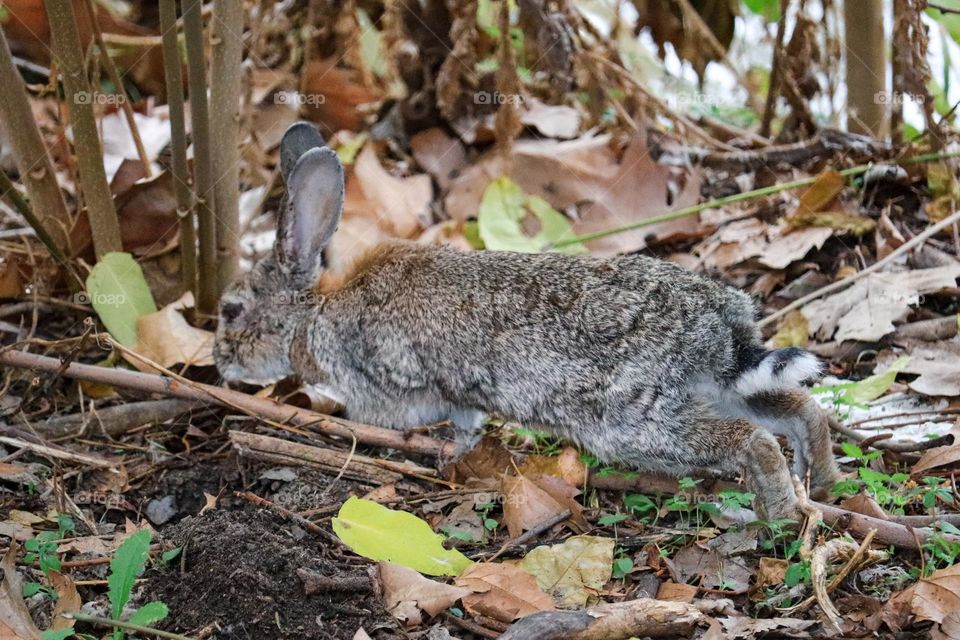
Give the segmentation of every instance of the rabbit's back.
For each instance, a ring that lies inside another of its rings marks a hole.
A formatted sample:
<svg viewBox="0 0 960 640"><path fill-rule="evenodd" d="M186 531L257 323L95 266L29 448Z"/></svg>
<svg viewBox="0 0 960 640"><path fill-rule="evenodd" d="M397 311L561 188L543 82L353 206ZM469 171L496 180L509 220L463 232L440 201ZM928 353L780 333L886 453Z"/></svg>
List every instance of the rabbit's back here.
<svg viewBox="0 0 960 640"><path fill-rule="evenodd" d="M327 293L322 313L327 327L310 351L321 352L319 366L344 383L344 394L368 385L399 401L413 393L438 396L455 406L476 407L524 422L549 425L578 440L578 425L601 424L615 415L638 422L676 411L694 382L708 379L723 384L737 376L739 353L759 348L750 300L744 294L667 262L642 256L625 256L609 259L551 254L524 254L504 252L464 252L409 243L390 243L362 263L344 285ZM363 406L364 398L354 398L354 405Z"/></svg>

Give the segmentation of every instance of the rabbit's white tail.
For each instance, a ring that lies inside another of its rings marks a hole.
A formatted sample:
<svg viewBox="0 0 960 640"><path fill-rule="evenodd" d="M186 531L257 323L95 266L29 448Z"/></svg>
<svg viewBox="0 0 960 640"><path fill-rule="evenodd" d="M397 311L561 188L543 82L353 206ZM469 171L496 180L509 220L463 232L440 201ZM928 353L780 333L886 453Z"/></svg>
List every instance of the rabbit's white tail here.
<svg viewBox="0 0 960 640"><path fill-rule="evenodd" d="M791 347L768 352L755 366L742 372L734 384L735 391L742 396L749 396L757 393L768 392L799 387L805 382L819 375L822 367L816 356L799 348Z"/></svg>

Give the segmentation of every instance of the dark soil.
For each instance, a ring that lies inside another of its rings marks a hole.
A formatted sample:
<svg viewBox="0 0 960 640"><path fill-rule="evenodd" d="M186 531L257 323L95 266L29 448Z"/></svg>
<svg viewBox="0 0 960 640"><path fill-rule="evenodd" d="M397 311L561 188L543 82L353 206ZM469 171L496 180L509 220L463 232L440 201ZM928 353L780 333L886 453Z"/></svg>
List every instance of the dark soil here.
<svg viewBox="0 0 960 640"><path fill-rule="evenodd" d="M307 595L297 571L304 568L339 581L367 577L367 562L341 556L322 541L269 513L248 507L241 510L213 510L201 515L188 517L162 530L164 538L183 548L182 555L165 568L149 574L147 600L163 600L170 609L171 630L196 634L203 628L213 632L209 637L228 639L271 640L314 638L351 640L360 626L375 640L401 638L395 622L373 592L327 592Z"/></svg>

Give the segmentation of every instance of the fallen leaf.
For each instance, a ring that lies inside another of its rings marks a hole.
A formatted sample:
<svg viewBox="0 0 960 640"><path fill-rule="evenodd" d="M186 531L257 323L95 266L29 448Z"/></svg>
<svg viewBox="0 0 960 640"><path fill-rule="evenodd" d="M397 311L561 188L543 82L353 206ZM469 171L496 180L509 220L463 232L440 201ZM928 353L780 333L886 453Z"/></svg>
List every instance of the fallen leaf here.
<svg viewBox="0 0 960 640"><path fill-rule="evenodd" d="M357 629L356 633L354 635L352 640L372 640L367 632L361 627Z"/></svg>
<svg viewBox="0 0 960 640"><path fill-rule="evenodd" d="M507 177L502 177L489 184L484 193L477 219L479 235L487 249L497 251L540 252L546 247L574 237L570 223L565 216L554 209L544 200L537 196L528 196L517 184ZM583 248L577 244L560 249L569 253L583 252Z"/></svg>
<svg viewBox="0 0 960 640"><path fill-rule="evenodd" d="M50 569L47 574L53 587L57 593L57 598L53 613L53 618L50 628L54 630L72 629L76 623L75 619L63 616L66 613L79 611L83 602L71 577Z"/></svg>
<svg viewBox="0 0 960 640"><path fill-rule="evenodd" d="M954 439L953 444L935 448L925 451L911 469L911 475L917 475L934 468L950 465L960 461L960 425L953 427L950 432Z"/></svg>
<svg viewBox="0 0 960 640"><path fill-rule="evenodd" d="M178 300L153 313L142 315L136 321L138 340L135 351L166 367L181 364L192 366L208 366L214 364L212 352L214 333L192 327L181 313L183 309L193 306L193 296L191 292L187 292ZM132 358L132 363L139 368L147 366Z"/></svg>
<svg viewBox="0 0 960 640"><path fill-rule="evenodd" d="M536 129L544 136L548 138L565 139L575 138L579 132L581 120L580 114L575 108L564 105L550 105L536 99L532 98L523 101L523 108L520 113L520 119L522 124Z"/></svg>
<svg viewBox="0 0 960 640"><path fill-rule="evenodd" d="M919 303L921 295L941 289L955 286L957 278L960 274L960 265L949 266L894 273L871 273L840 292L820 300L813 301L804 306L803 313L809 321L811 335L822 341L833 339L839 342L846 340L876 341L895 330L894 323L904 320L910 312L910 307Z"/></svg>
<svg viewBox="0 0 960 640"><path fill-rule="evenodd" d="M789 618L777 618L765 619L744 617L730 617L718 618L729 638L750 639L760 636L765 638L767 634L779 632L781 636L786 632L792 632L789 637L796 637L797 632L802 632L820 622L816 620L808 620Z"/></svg>
<svg viewBox="0 0 960 640"><path fill-rule="evenodd" d="M553 597L558 607L566 609L576 609L585 607L589 600L611 579L613 555L615 543L614 539L589 536L575 536L558 545L536 547L527 554L520 563L520 567L537 578L539 586Z"/></svg>
<svg viewBox="0 0 960 640"><path fill-rule="evenodd" d="M803 258L814 248L820 249L829 237L833 236L833 230L828 228L814 227L794 230L782 225L770 229L767 233L767 244L756 257L761 264L778 270L785 268L795 261Z"/></svg>
<svg viewBox="0 0 960 640"><path fill-rule="evenodd" d="M442 129L437 126L415 134L409 139L414 158L423 170L427 171L437 182L442 189L447 189L460 170L467 165L466 154L463 143L459 140L449 135Z"/></svg>
<svg viewBox="0 0 960 640"><path fill-rule="evenodd" d="M688 583L695 579L700 586L713 589L722 588L737 591L747 590L754 571L747 565L745 560L740 558L725 557L715 549L704 548L695 544L683 548L675 554L672 560L676 573L676 580L681 583Z"/></svg>
<svg viewBox="0 0 960 640"><path fill-rule="evenodd" d="M837 198L846 184L846 179L840 172L829 170L818 175L812 184L807 187L800 195L798 205L788 218L822 211L835 202Z"/></svg>
<svg viewBox="0 0 960 640"><path fill-rule="evenodd" d="M773 348L801 347L806 347L809 342L809 325L805 316L799 311L794 311L787 315L780 323L775 334L770 341Z"/></svg>
<svg viewBox="0 0 960 640"><path fill-rule="evenodd" d="M16 558L18 551L18 544L12 540L10 545L0 564L4 579L0 583L0 638L14 640L40 640L41 634L33 622L28 609L21 595L22 591L21 579L16 569Z"/></svg>
<svg viewBox="0 0 960 640"><path fill-rule="evenodd" d="M960 337L955 336L954 338L937 342L911 341L903 345L910 355L910 361L903 369L903 373L918 374L918 378L908 383L910 388L919 393L930 396L960 396Z"/></svg>
<svg viewBox="0 0 960 640"><path fill-rule="evenodd" d="M789 562L783 559L768 557L761 557L755 583L749 593L751 600L756 601L766 598L765 589L768 587L777 586L784 583Z"/></svg>
<svg viewBox="0 0 960 640"><path fill-rule="evenodd" d="M461 502L435 526L451 537L466 538L473 542L478 542L484 539L486 532L481 516L475 509L475 503L472 496Z"/></svg>
<svg viewBox="0 0 960 640"><path fill-rule="evenodd" d="M503 474L512 470L514 460L513 456L502 444L498 439L490 437L484 437L479 443L457 462L444 468L443 475L452 482L463 483L470 479L499 479Z"/></svg>
<svg viewBox="0 0 960 640"><path fill-rule="evenodd" d="M132 349L137 343L137 321L140 317L157 311L152 295L140 267L129 253L110 252L106 254L92 269L86 281L86 287L90 302L106 328L117 342Z"/></svg>
<svg viewBox="0 0 960 640"><path fill-rule="evenodd" d="M426 578L412 568L388 562L379 562L378 567L380 580L383 590L383 596L386 606L396 618L409 627L421 625L420 609L431 617L436 616L451 606L458 600L470 594L470 589L449 585Z"/></svg>
<svg viewBox="0 0 960 640"><path fill-rule="evenodd" d="M351 497L342 506L337 516L332 519L333 530L340 539L357 554L376 561L383 560L407 566L427 575L460 575L472 562L455 549L448 550L443 547L443 537L435 533L425 521L409 513L389 509L375 502Z"/></svg>
<svg viewBox="0 0 960 640"><path fill-rule="evenodd" d="M380 95L364 84L359 73L355 70L338 67L339 57L332 57L327 59L310 61L304 65L301 73L300 96L290 96L301 105L302 113L311 120L322 124L323 131L334 132L342 129L359 130L364 123L363 106L374 103L380 99Z"/></svg>
<svg viewBox="0 0 960 640"><path fill-rule="evenodd" d="M467 168L453 181L445 201L446 212L462 220L476 216L484 193L491 182L506 175L527 194L539 196L557 211L578 210L578 218L573 224L573 231L580 235L646 219L673 210L696 204L699 199L699 178L697 174L681 174L682 183L676 184L673 169L658 164L651 158L644 137L638 134L619 158L610 135L585 135L570 141L542 140L518 140L513 147L513 158L508 167L499 152L491 152ZM587 242L587 247L597 254L609 255L637 250L644 247L649 236L696 230L700 224L694 215Z"/></svg>
<svg viewBox="0 0 960 640"><path fill-rule="evenodd" d="M19 541L24 541L33 537L34 533L32 527L10 520L0 521L0 536L4 536Z"/></svg>
<svg viewBox="0 0 960 640"><path fill-rule="evenodd" d="M575 487L582 486L586 478L586 467L580 458L579 452L574 447L565 447L559 455L552 456L532 455L528 456L519 467L520 473L527 475L535 475L540 474L558 477Z"/></svg>
<svg viewBox="0 0 960 640"><path fill-rule="evenodd" d="M10 520L16 523L29 526L46 522L46 519L33 513L16 509L11 509L8 514Z"/></svg>
<svg viewBox="0 0 960 640"><path fill-rule="evenodd" d="M691 603L697 595L698 590L696 586L681 583L665 582L660 585L655 599L661 600Z"/></svg>
<svg viewBox="0 0 960 640"><path fill-rule="evenodd" d="M565 507L547 492L525 476L504 476L501 485L501 492L504 496L503 513L503 520L507 527L510 536L514 538L520 535L523 531L531 529L561 513Z"/></svg>
<svg viewBox="0 0 960 640"><path fill-rule="evenodd" d="M475 615L485 615L504 622L511 622L519 618L538 611L554 611L555 606L551 597L542 591L535 577L518 567L503 563L484 563L472 565L455 580L455 584L471 590L472 594L463 598L463 604L467 611Z"/></svg>
<svg viewBox="0 0 960 640"><path fill-rule="evenodd" d="M927 577L920 579L913 588L911 603L915 616L921 620L930 620L940 623L951 613L960 611L960 563L937 571Z"/></svg>

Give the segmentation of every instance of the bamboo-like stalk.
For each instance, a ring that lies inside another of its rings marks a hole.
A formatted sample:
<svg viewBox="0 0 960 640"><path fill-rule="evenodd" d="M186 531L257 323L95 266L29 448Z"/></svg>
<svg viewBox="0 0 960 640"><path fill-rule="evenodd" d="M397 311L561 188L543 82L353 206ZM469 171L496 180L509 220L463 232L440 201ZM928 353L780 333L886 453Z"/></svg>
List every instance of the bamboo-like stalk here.
<svg viewBox="0 0 960 640"><path fill-rule="evenodd" d="M215 177L214 198L216 207L217 279L218 294L235 278L239 267L239 133L243 19L244 9L242 0L215 0L212 20L211 111L210 127L212 139L218 142L212 149L212 172Z"/></svg>
<svg viewBox="0 0 960 640"><path fill-rule="evenodd" d="M66 255L71 253L68 231L72 225L62 193L56 180L55 172L46 147L36 124L27 96L25 85L15 66L4 32L0 28L0 85L3 89L0 93L0 115L22 181L28 192L35 218L28 221L41 239L45 236L50 239L51 245L60 248Z"/></svg>
<svg viewBox="0 0 960 640"><path fill-rule="evenodd" d="M194 152L194 176L195 206L197 215L199 243L197 289L197 310L200 315L211 317L215 314L217 302L216 230L214 181L212 171L206 72L204 55L203 28L201 10L202 0L182 0L182 13L189 74L189 95L191 111L191 128Z"/></svg>
<svg viewBox="0 0 960 640"><path fill-rule="evenodd" d="M162 32L166 90L168 102L171 131L172 160L171 164L180 229L181 275L184 290L197 294L197 262L196 233L193 209L193 196L190 186L190 179L186 151L187 147L184 108L184 96L180 52L177 33L176 0L159 0L160 23Z"/></svg>
<svg viewBox="0 0 960 640"><path fill-rule="evenodd" d="M99 259L108 252L123 251L119 223L103 165L103 155L92 103L92 96L85 72L84 60L72 2L68 0L44 0L53 38L56 60L60 68L71 122L74 149L79 169L81 187L87 208L95 254Z"/></svg>
<svg viewBox="0 0 960 640"><path fill-rule="evenodd" d="M84 0L83 4L103 63L106 68L108 76L115 87L115 93L120 96L120 106L128 125L132 138L145 173L146 177L152 177L152 172L149 160L133 114L133 109L128 96L124 88L123 81L113 60L110 56L93 6L93 0Z"/></svg>

